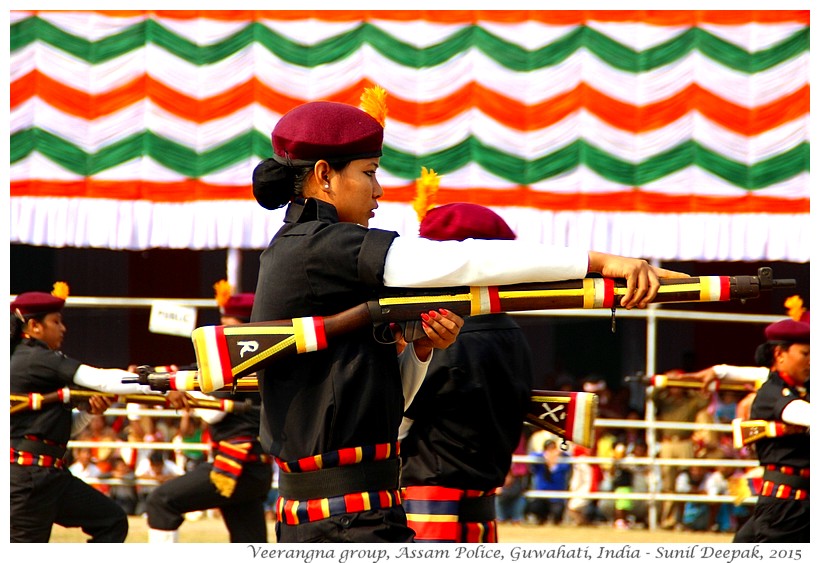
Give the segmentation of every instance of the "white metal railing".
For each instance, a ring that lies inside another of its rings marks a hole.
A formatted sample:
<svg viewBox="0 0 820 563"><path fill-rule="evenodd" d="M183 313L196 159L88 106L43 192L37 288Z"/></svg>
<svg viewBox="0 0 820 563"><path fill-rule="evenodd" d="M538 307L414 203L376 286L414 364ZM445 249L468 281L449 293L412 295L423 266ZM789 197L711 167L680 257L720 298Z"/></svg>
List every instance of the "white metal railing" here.
<svg viewBox="0 0 820 563"><path fill-rule="evenodd" d="M682 466L687 465L753 467L758 464L752 460L661 459L657 457L656 430L670 428L694 430L701 429L730 433L732 427L727 424L708 424L655 421L652 393L647 393L646 402L647 418L643 421L612 419L597 419L595 427L645 428L649 457L628 460L631 465L647 465L651 468L650 487L658 488L660 467L664 465ZM671 309L669 305L652 304L646 309L617 309L616 316L620 319L645 319L647 323L645 374L656 374L655 355L658 320L684 320L714 322L772 323L783 319L786 315L772 315L687 311ZM624 499L643 500L649 503L649 525L652 530L657 526L657 503L665 500L711 502L734 502L734 496L689 495L655 492L620 494L606 492L584 493L529 491L525 496L532 497L557 498ZM151 307L157 304L171 304L196 308L213 309L217 306L213 299L133 298L71 296L66 301L66 307L89 308L136 308ZM594 317L609 318L613 313L609 310L562 309L511 313L515 315L554 317ZM105 447L144 448L174 450L210 449L210 445L149 442L106 442ZM618 462L610 458L583 457L579 460L570 457L561 460L568 463L594 463L602 465L611 465ZM173 411L146 409L140 411L139 416L180 416ZM71 441L68 447L100 447L100 442L83 442ZM105 415L134 414L123 409L109 409ZM514 455L514 461L532 463L532 458ZM754 502L754 496L743 502Z"/></svg>
<svg viewBox="0 0 820 563"><path fill-rule="evenodd" d="M633 491L628 493L605 491L588 492L584 491L551 491L529 490L523 494L528 498L612 500L626 499L648 502L648 527L653 530L657 528L657 510L653 513L651 509L658 503L666 501L716 503L736 503L735 496L661 492L657 490L659 481L650 482L650 491ZM560 463L572 464L594 464L606 467L617 467L648 466L652 471L659 470L661 466L691 466L752 468L758 465L757 461L748 459L721 458L661 459L651 450L648 457L631 457L616 459L612 457L584 456L568 456L560 458ZM210 451L211 444L184 442L149 442L73 440L68 443L69 448L83 447L113 449L121 448L163 450L193 450ZM731 432L731 424L658 421L654 423L657 428L688 430L707 430L719 432ZM597 419L594 427L619 428L635 428L652 429L647 421L620 419ZM85 478L89 484L113 485L149 485L157 483L151 480L104 478ZM182 416L178 411L146 408L139 411L139 416L167 417L173 418ZM544 462L538 455L513 455L512 462L534 464ZM135 415L134 411L118 408L106 410L106 416ZM743 500L742 504L753 504L758 497L752 496Z"/></svg>

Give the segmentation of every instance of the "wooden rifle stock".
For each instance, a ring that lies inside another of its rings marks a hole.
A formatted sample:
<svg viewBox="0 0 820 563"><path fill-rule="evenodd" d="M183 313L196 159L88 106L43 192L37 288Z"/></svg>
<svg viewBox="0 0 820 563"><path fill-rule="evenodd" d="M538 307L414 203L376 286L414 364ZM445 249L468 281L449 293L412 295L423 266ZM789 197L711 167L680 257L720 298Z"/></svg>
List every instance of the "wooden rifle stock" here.
<svg viewBox="0 0 820 563"><path fill-rule="evenodd" d="M745 446L764 438L774 438L790 434L805 433L809 431L808 427L790 424L779 421L755 420L744 420L736 417L732 422L733 445L735 449L740 449Z"/></svg>
<svg viewBox="0 0 820 563"><path fill-rule="evenodd" d="M525 421L536 427L546 430L566 440L588 447L592 447L594 440L594 425L598 410L598 398L596 394L585 392L574 392L535 390L531 392L530 408L525 417Z"/></svg>
<svg viewBox="0 0 820 563"><path fill-rule="evenodd" d="M585 278L580 280L499 286L442 288L421 290L394 290L380 298L328 317L307 317L230 326L208 326L195 329L192 334L199 372L199 386L205 393L230 385L237 379L263 369L282 357L324 349L334 337L375 324L414 321L424 312L446 307L461 316L535 310L565 309L616 308L626 291L626 280L604 278ZM773 280L771 268L760 268L757 276L710 276L661 279L655 303L724 301L759 297L761 290L794 286L794 280Z"/></svg>

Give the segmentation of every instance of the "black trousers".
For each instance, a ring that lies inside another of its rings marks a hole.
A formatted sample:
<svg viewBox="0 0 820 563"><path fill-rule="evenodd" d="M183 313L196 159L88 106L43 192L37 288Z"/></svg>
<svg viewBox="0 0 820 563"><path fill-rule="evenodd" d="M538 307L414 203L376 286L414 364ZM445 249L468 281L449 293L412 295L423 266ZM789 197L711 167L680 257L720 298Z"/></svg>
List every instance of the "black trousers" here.
<svg viewBox="0 0 820 563"><path fill-rule="evenodd" d="M124 511L112 500L65 469L48 468L10 464L10 542L15 543L28 542L45 543L49 541L53 523L68 528L77 527L90 536L89 542L106 543L124 542L128 533L128 520Z"/></svg>
<svg viewBox="0 0 820 563"><path fill-rule="evenodd" d="M810 505L809 500L798 501L763 497L758 499L751 517L737 532L733 539L733 543L810 543Z"/></svg>
<svg viewBox="0 0 820 563"><path fill-rule="evenodd" d="M276 527L277 543L301 543L305 542L322 543L375 543L380 542L401 543L412 542L415 534L407 525L406 515L403 506L395 506L389 508L344 514L316 521L295 525L288 525L278 521Z"/></svg>
<svg viewBox="0 0 820 563"><path fill-rule="evenodd" d="M215 508L220 509L232 543L267 543L267 528L264 505L272 484L272 468L270 464L258 463L246 463L231 497L222 496L210 481L211 463L202 463L186 474L164 483L151 492L146 503L146 511L149 528L169 531L178 529L184 520L184 513Z"/></svg>

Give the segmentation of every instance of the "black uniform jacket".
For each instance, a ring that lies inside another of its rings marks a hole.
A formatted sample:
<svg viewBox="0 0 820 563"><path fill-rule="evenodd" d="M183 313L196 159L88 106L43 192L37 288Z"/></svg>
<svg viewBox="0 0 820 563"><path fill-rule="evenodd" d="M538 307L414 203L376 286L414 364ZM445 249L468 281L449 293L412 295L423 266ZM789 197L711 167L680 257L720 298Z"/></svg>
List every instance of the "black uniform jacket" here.
<svg viewBox="0 0 820 563"><path fill-rule="evenodd" d="M764 465L769 464L784 465L799 468L809 467L810 460L809 456L810 438L808 433L782 435L776 438L764 438L757 441L755 446L760 463ZM759 389L750 410L750 418L755 419L773 421L781 421L783 409L791 402L801 398L799 388L789 385L776 371L772 371L767 380ZM809 395L807 390L802 399L809 402Z"/></svg>
<svg viewBox="0 0 820 563"><path fill-rule="evenodd" d="M512 455L520 440L523 422L528 406L533 377L530 348L519 326L506 313L467 318L455 343L446 349L435 351L424 382L409 408L407 416L415 421L401 445L403 486L432 485L463 489L489 490L502 485L511 464Z"/></svg>
<svg viewBox="0 0 820 563"><path fill-rule="evenodd" d="M263 445L271 454L288 461L344 448L395 442L403 412L403 398L395 345L377 342L372 326L334 339L325 350L288 357L270 366L259 379L260 393L263 399L262 431ZM335 206L310 199L290 203L284 225L261 256L259 274L251 322L335 314L374 298L382 288L385 255L397 233L339 222Z"/></svg>
<svg viewBox="0 0 820 563"><path fill-rule="evenodd" d="M17 345L11 356L10 379L10 394L49 393L73 384L73 377L81 362L67 357L62 352L50 350L42 341L35 339L25 339ZM37 411L20 411L10 417L11 439L20 438L26 435L32 435L66 445L70 437L72 405L50 404Z"/></svg>

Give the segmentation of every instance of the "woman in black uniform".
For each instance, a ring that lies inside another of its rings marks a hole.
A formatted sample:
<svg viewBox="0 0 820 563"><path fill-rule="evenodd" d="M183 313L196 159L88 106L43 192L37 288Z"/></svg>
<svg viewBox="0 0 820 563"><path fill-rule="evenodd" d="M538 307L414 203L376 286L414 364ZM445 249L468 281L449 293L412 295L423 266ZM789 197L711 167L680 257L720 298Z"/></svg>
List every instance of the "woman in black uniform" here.
<svg viewBox="0 0 820 563"><path fill-rule="evenodd" d="M589 271L627 279L629 293L622 301L627 307L646 306L658 292L658 276L679 275L652 267L645 261L591 252L508 241L439 242L398 236L397 232L367 228L383 192L376 176L381 155L385 112L382 94L368 112L343 103L309 102L283 115L272 132L273 155L254 170L253 189L257 201L268 210L288 205L284 224L261 257L252 322L333 314L375 298L384 287L432 287L497 284L581 278ZM375 338L371 328L333 340L325 350L289 357L267 369L259 381L263 404L262 434L280 469L280 496L277 506L277 541L390 542L413 540L399 496L398 430L404 411L404 397L394 343ZM456 328L440 310L425 315L428 337L437 338ZM409 359L415 362L411 345Z"/></svg>
<svg viewBox="0 0 820 563"><path fill-rule="evenodd" d="M267 543L267 531L264 504L272 484L272 460L262 450L259 440L260 414L258 407L249 411L228 413L224 411L200 409L199 415L209 426L213 449L211 462L200 464L185 474L161 485L149 495L146 506L149 530L149 543L176 542L186 513L218 507L228 530L231 543ZM253 303L253 293L235 294L220 304L222 325L235 325L249 322ZM207 395L192 392L195 396L242 400L247 396L256 406L261 402L257 392L233 394L230 390L219 390Z"/></svg>
<svg viewBox="0 0 820 563"><path fill-rule="evenodd" d="M90 536L89 542L124 542L128 531L127 515L114 501L70 473L65 466L66 445L72 433L72 409L70 405L56 403L44 405L41 410L20 411L10 416L11 457L10 476L10 542L48 542L53 523L65 527L79 527ZM20 294L11 304L11 347L10 390L11 394L51 393L67 386L86 388L114 394L155 393L144 387L121 383L123 377L133 375L123 370L94 368L64 355L60 350L66 330L61 318L65 299L46 293L31 292Z"/></svg>
<svg viewBox="0 0 820 563"><path fill-rule="evenodd" d="M810 504L809 497L810 465L810 440L808 431L811 421L809 387L810 367L810 324L798 321L785 320L768 326L765 331L768 349L772 351L772 368L769 377L757 392L750 411L750 419L780 422L805 428L806 432L797 432L769 438L762 438L754 442L758 460L764 468L763 482L752 516L736 534L733 541L737 543L810 543Z"/></svg>
<svg viewBox="0 0 820 563"><path fill-rule="evenodd" d="M522 330L512 317L504 313L467 317L454 345L434 355L424 382L410 404L401 430L402 484L403 501L410 526L416 531L415 542L498 542L495 514L495 490L503 484L520 439L525 416L529 408L533 374L531 350ZM423 238L440 241L473 239L515 240L516 236L504 220L489 208L469 203L452 203L429 210L421 220L419 232Z"/></svg>

